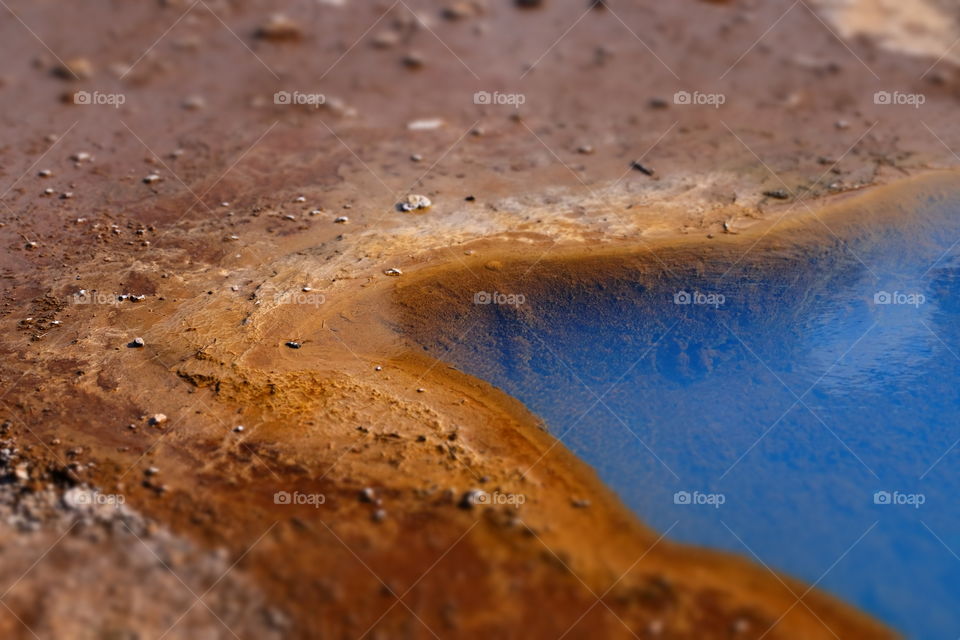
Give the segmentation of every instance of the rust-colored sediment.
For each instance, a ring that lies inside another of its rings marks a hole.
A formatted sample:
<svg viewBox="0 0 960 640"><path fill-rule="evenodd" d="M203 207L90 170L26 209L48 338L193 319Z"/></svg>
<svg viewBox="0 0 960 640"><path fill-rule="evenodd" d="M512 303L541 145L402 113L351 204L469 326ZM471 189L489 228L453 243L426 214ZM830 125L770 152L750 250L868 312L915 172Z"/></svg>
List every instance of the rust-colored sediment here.
<svg viewBox="0 0 960 640"><path fill-rule="evenodd" d="M174 283L161 284L163 295L122 306L68 305L57 317L76 318L83 311L103 327L73 334L87 338L58 349L59 359L34 364L63 377L27 372L19 385L41 392L17 401L36 438L63 438L56 451L82 447L97 464L85 477L107 491L120 491L142 512L180 534L239 555L265 531L270 531L242 561L243 571L301 628L361 633L369 626L417 637L430 627L470 636L532 629L543 635L619 635L664 624L678 637L726 637L736 628L740 636L793 637L882 637L885 630L836 600L814 590L797 603L806 586L737 557L674 544L645 527L514 399L420 351L418 342L442 337L456 341L478 307L471 302L476 289L524 290L532 299L615 278L655 277L663 264L688 265L699 259L731 262L739 256L755 267L775 255L782 262L831 237L861 235L902 219L911 202L950 190L951 173L881 189L830 208L762 222L744 233L710 240L675 234L652 243L563 244L547 258L518 255L514 238L479 243L456 261L441 253L422 256L398 278L355 279L326 289L324 302L311 305L299 287L314 261L304 256L276 271L269 283L190 296ZM474 487L526 496L524 506L460 508L461 494ZM321 508L275 506L274 491L322 492L328 500ZM162 467L163 497L138 482L143 469L152 463ZM145 424L145 415L164 410L170 421L156 429ZM382 506L357 500L364 487L374 487ZM122 346L134 334L145 336L146 347L133 351ZM98 359L70 360L67 350L99 352ZM40 413L44 397L60 397L59 407ZM370 520L377 507L387 511L382 523ZM52 451L34 445L34 454L42 460ZM292 338L302 343L298 350L284 346ZM390 606L412 586L402 605Z"/></svg>
<svg viewBox="0 0 960 640"><path fill-rule="evenodd" d="M653 274L662 259L728 258L758 243L748 260L824 239L815 220L827 200L954 164L952 79L948 68L917 81L931 62L867 40L842 43L804 7L788 13L776 41L734 61L790 3L655 3L591 10L556 3L531 11L491 4L452 21L430 3L413 7L431 22L428 31L401 5L318 6L289 12L304 34L298 39L265 40L253 36L275 8L271 3L127 3L107 9L11 1L11 8L65 59L88 57L93 77L70 81L49 72L57 63L17 21L0 24L0 39L37 57L9 69L0 99L7 126L3 223L2 411L36 486L86 483L119 495L151 524L135 531L202 600L180 619L183 593L162 600L177 584L129 580L143 563L123 526L59 528L50 523L0 549L12 585L0 615L2 637L100 637L137 631L143 635L243 637L461 637L882 638L893 633L846 604L742 558L675 544L645 527L514 399L424 353L414 338L439 335L469 318L475 282L559 291L631 269ZM114 585L109 615L92 615L84 629L64 623L67 609L104 607L99 590L47 591L59 572ZM938 136L919 136L917 112L873 105L872 92L898 83L927 91L922 120ZM649 101L712 82L723 73L730 101L719 111ZM128 102L119 111L68 104L60 95L80 89L124 92ZM473 487L525 495L524 506L460 506L462 495ZM319 87L329 99L322 109L275 105L273 92ZM472 103L476 90L524 91L521 110ZM903 200L944 187L942 175L866 197ZM323 493L321 507L274 504L275 491ZM411 190L434 201L426 212L400 213L393 205ZM19 583L11 554L46 558ZM431 116L446 120L437 131L410 131L406 122ZM841 237L856 217L841 207L828 220ZM142 60L136 57L180 16L185 16ZM370 46L383 31L398 38L390 48ZM449 296L449 306L420 304L425 295ZM402 63L413 49L425 60L418 70ZM642 156L655 176L629 169ZM142 302L115 302L117 294L144 295ZM205 98L203 109L180 106L196 95ZM79 150L93 154L93 162L69 160ZM47 185L71 198L41 196ZM780 189L790 192L787 201L763 194ZM521 83L522 62L537 64ZM369 486L375 502L358 499Z"/></svg>

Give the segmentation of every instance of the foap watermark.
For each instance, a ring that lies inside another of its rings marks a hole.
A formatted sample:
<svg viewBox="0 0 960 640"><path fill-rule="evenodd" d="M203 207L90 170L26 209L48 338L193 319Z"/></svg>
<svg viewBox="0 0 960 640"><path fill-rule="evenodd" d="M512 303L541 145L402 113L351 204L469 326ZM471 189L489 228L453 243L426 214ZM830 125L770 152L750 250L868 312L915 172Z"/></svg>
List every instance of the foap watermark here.
<svg viewBox="0 0 960 640"><path fill-rule="evenodd" d="M718 108L726 102L726 96L722 93L703 93L698 91L690 92L681 90L676 92L673 97L674 104L684 106L688 105L711 106Z"/></svg>
<svg viewBox="0 0 960 640"><path fill-rule="evenodd" d="M924 94L916 93L908 93L897 91L890 92L888 91L878 91L874 93L874 104L879 105L903 105L912 106L917 109L926 102L926 98Z"/></svg>
<svg viewBox="0 0 960 640"><path fill-rule="evenodd" d="M89 92L81 89L73 94L73 100L75 104L80 105L113 106L111 107L118 108L126 102L126 96L122 93L106 93L98 91Z"/></svg>
<svg viewBox="0 0 960 640"><path fill-rule="evenodd" d="M121 494L106 494L98 492L84 492L77 497L77 504L87 504L101 506L108 506L119 507L125 503L125 496Z"/></svg>
<svg viewBox="0 0 960 640"><path fill-rule="evenodd" d="M915 292L909 293L896 291L892 292L884 291L879 291L874 294L874 305L904 305L918 307L926 302L926 297L921 293Z"/></svg>
<svg viewBox="0 0 960 640"><path fill-rule="evenodd" d="M484 91L474 92L473 99L474 104L481 105L498 105L511 106L518 108L526 102L526 98L525 94L519 93L504 93L497 91L492 92Z"/></svg>
<svg viewBox="0 0 960 640"><path fill-rule="evenodd" d="M726 301L725 295L721 293L706 293L698 291L689 292L685 290L681 290L673 293L673 300L675 305L700 305L711 306L718 308L723 305Z"/></svg>
<svg viewBox="0 0 960 640"><path fill-rule="evenodd" d="M877 490L873 495L873 503L877 505L911 506L917 510L927 501L924 493L908 493L896 491Z"/></svg>
<svg viewBox="0 0 960 640"><path fill-rule="evenodd" d="M497 292L478 291L474 295L473 300L474 304L481 305L488 305L493 304L500 305L519 306L525 304L525 295L521 293L516 294L512 293L508 294Z"/></svg>
<svg viewBox="0 0 960 640"><path fill-rule="evenodd" d="M673 503L677 505L687 505L710 506L718 509L727 501L724 493L708 493L697 491L688 491L682 490L674 493L673 498Z"/></svg>
<svg viewBox="0 0 960 640"><path fill-rule="evenodd" d="M325 295L321 293L310 290L302 290L298 291L287 291L275 293L273 298L275 304L289 304L308 305L318 307L325 303Z"/></svg>
<svg viewBox="0 0 960 640"><path fill-rule="evenodd" d="M326 103L325 95L321 93L311 93L296 91L291 92L287 91L279 91L274 93L274 103L278 105L297 105L310 106L318 108Z"/></svg>
<svg viewBox="0 0 960 640"><path fill-rule="evenodd" d="M503 493L496 491L490 493L483 491L477 491L473 497L474 504L481 505L513 506L515 508L519 509L521 505L525 504L526 498L524 494L517 494Z"/></svg>
<svg viewBox="0 0 960 640"><path fill-rule="evenodd" d="M63 494L63 500L66 505L73 508L98 507L104 506L109 507L119 508L125 504L125 496L121 494L110 494L102 493L93 489L89 489L82 487L74 487Z"/></svg>
<svg viewBox="0 0 960 640"><path fill-rule="evenodd" d="M109 294L97 291L90 291L82 289L72 294L72 304L92 304L119 305L123 300L115 294Z"/></svg>
<svg viewBox="0 0 960 640"><path fill-rule="evenodd" d="M289 492L282 490L274 493L273 500L275 505L281 505L312 506L317 509L326 502L326 498L324 494L320 493L305 493L298 491Z"/></svg>

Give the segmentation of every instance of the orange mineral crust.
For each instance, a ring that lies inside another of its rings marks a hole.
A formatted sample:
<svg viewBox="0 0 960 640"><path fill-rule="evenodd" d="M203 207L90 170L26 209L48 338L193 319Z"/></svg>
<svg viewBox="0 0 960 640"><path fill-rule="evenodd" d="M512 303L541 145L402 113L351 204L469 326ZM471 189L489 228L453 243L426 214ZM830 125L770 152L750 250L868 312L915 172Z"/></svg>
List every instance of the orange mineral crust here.
<svg viewBox="0 0 960 640"><path fill-rule="evenodd" d="M455 369L427 344L454 343L484 329L490 308L471 304L476 291L521 291L545 297L627 278L655 278L664 267L741 259L760 268L870 227L956 182L955 67L917 43L952 42L956 18L943 3L919 2L904 28L882 3L696 2L254 2L200 1L65 3L11 0L0 9L2 146L0 340L0 638L116 638L888 638L894 632L839 599L741 555L682 545L645 525L523 405L503 391ZM923 106L875 98L884 91L924 96Z"/></svg>

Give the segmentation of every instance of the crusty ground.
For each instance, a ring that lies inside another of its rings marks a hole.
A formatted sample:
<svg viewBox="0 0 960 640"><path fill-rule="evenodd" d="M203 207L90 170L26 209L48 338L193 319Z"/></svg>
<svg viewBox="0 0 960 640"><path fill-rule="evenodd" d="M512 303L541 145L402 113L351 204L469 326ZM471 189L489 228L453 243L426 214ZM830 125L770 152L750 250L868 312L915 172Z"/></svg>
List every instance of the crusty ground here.
<svg viewBox="0 0 960 640"><path fill-rule="evenodd" d="M226 549L226 568L258 616L235 610L226 625L201 627L212 637L260 637L260 623L287 637L464 637L879 638L891 633L832 597L801 585L742 558L675 545L645 527L515 400L423 353L412 339L418 331L442 330L444 317L417 319L417 298L432 281L470 288L477 273L509 281L606 251L655 270L663 247L680 246L693 258L712 244L741 250L824 224L818 217L827 201L956 164L955 69L927 52L913 52L830 13L826 24L803 4L785 2L617 3L604 10L559 2L532 10L468 2L462 19L445 19L435 3L285 6L302 37L277 42L254 35L276 6L268 2L60 4L9 2L19 19L0 23L0 40L17 52L3 69L3 222L1 411L30 463L59 490L79 482L124 495L131 510L200 554ZM143 559L119 541L105 559L102 547L43 519L34 543L15 538L0 554L40 558L37 566L0 601L3 637L87 637L55 584L66 573L130 596ZM145 583L156 597L110 619L111 629L158 637L178 619L169 576ZM525 495L523 507L463 504L464 492L480 488ZM676 90L723 91L728 99L721 109L673 105ZM128 100L121 109L70 104L73 91L122 91ZM320 109L273 104L274 91L323 91L328 103ZM875 90L923 91L922 109L873 104ZM474 91L523 92L523 107L473 104ZM275 491L320 493L320 506L274 504ZM426 194L435 204L425 211L402 213L394 205L409 192ZM91 77L72 80L57 61L88 58ZM428 132L406 128L411 120L437 117L446 124ZM48 541L69 558L46 566ZM916 197L902 186L882 193L882 198ZM402 61L415 52L424 63L414 70ZM649 176L629 166L634 159L655 172ZM212 606L226 579L209 587ZM4 578L23 566L6 560ZM827 25L852 34L841 42ZM197 574L206 583L219 564Z"/></svg>

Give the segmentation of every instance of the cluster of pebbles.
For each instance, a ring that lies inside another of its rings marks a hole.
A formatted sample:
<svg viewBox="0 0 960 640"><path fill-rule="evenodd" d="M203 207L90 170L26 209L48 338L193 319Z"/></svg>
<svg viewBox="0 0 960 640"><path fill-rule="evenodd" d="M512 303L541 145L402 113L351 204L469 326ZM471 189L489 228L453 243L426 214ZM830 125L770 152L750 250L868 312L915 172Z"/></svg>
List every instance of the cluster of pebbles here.
<svg viewBox="0 0 960 640"><path fill-rule="evenodd" d="M20 447L9 422L0 425L0 540L0 584L13 585L4 596L6 605L24 621L23 637L119 638L131 640L159 637L171 638L230 637L230 628L243 629L254 637L278 640L291 632L291 618L268 602L241 570L232 567L234 560L225 549L205 550L167 531L124 504L123 495L104 494L79 479L85 467L75 460L65 465L40 465ZM218 586L204 597L204 607L197 604L195 594L203 593L211 583ZM42 610L43 615L31 617L30 613ZM81 450L73 450L76 459Z"/></svg>

